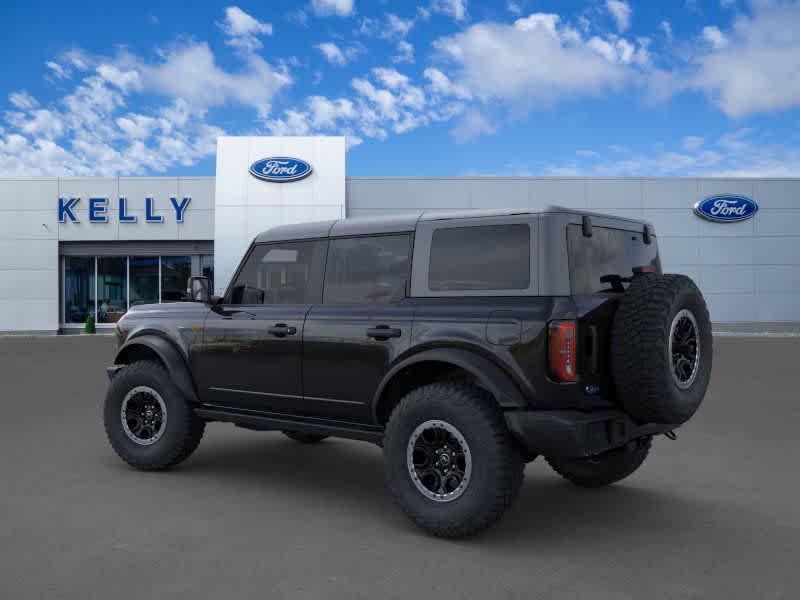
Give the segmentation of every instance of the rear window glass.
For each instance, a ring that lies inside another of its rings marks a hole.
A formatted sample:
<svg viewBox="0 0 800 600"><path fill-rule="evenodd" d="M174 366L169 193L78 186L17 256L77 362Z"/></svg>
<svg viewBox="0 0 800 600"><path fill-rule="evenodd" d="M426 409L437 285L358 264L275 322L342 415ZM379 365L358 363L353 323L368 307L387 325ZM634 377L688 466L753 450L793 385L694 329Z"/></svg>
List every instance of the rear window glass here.
<svg viewBox="0 0 800 600"><path fill-rule="evenodd" d="M530 286L531 259L530 242L530 227L525 224L510 224L467 227L443 228L435 230L432 237L429 268L429 290L436 291L503 290L527 290Z"/></svg>
<svg viewBox="0 0 800 600"><path fill-rule="evenodd" d="M641 233L624 230L593 226L591 238L583 236L581 225L571 224L568 228L568 243L571 287L573 294L590 294L602 292L613 291L613 276L628 278L632 276L635 268L658 272L662 271L656 243L644 244ZM623 282L621 286L625 287L629 284Z"/></svg>

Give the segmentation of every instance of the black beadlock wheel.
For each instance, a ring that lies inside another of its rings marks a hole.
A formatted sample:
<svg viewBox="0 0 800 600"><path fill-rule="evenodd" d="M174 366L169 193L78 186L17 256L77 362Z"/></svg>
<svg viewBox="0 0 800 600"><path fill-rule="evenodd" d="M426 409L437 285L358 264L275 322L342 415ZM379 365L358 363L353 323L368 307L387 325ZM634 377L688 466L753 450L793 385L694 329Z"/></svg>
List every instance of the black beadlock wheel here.
<svg viewBox="0 0 800 600"><path fill-rule="evenodd" d="M395 500L412 520L422 529L436 536L455 538L470 536L486 528L498 520L511 505L519 490L523 479L524 459L516 443L507 429L500 409L488 393L468 383L443 382L422 386L408 393L393 410L388 422L384 439L385 468L388 486Z"/></svg>
<svg viewBox="0 0 800 600"><path fill-rule="evenodd" d="M117 455L130 465L141 470L162 470L175 465L186 459L197 448L204 432L205 422L199 419L174 384L162 364L154 361L139 361L127 366L116 373L109 386L104 405L104 425L109 442Z"/></svg>
<svg viewBox="0 0 800 600"><path fill-rule="evenodd" d="M710 318L703 296L692 280L682 275L641 274L636 276L621 299L612 325L611 348L611 366L617 397L623 409L637 421L679 425L688 420L700 406L709 383L712 364L712 334Z"/></svg>
<svg viewBox="0 0 800 600"><path fill-rule="evenodd" d="M642 464L648 455L651 445L651 436L630 442L622 447L614 449L598 455L589 457L575 458L546 457L546 461L553 470L565 479L580 487L600 487L610 485L627 477L636 471Z"/></svg>

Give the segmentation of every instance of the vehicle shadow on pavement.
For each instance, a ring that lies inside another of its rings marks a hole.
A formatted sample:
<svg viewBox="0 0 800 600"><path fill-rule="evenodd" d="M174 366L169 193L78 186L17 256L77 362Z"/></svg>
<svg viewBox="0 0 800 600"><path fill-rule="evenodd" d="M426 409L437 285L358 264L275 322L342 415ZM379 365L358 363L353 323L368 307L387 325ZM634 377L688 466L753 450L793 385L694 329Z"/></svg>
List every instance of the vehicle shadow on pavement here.
<svg viewBox="0 0 800 600"><path fill-rule="evenodd" d="M194 456L170 473L170 478L200 480L216 489L236 490L283 496L282 500L323 507L331 512L356 510L376 528L398 529L420 534L393 502L384 482L383 457L379 448L368 444L331 438L318 444L299 444L277 433L255 433L236 431L236 438L215 439L214 431ZM624 540L634 543L657 536L673 537L707 527L723 526L719 507L687 494L680 496L636 478L603 489L581 489L562 480L538 461L527 469L525 482L515 505L498 525L478 536L479 543L494 546L539 546L551 548L565 538L586 544L586 548L599 548ZM298 519L304 512L298 508Z"/></svg>

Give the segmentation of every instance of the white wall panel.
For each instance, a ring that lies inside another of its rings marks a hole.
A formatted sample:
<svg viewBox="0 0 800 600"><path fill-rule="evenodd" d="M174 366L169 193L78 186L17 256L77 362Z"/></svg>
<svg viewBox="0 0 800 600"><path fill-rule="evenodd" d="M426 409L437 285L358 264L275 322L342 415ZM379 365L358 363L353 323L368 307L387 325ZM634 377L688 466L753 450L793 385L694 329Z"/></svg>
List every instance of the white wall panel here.
<svg viewBox="0 0 800 600"><path fill-rule="evenodd" d="M255 235L274 226L330 218L344 218L345 212L345 137L222 137L218 139L214 229L215 233L215 288L218 293L225 289L235 268ZM249 173L250 164L271 156L289 156L309 162L313 170L310 176L295 182L276 183L260 180Z"/></svg>

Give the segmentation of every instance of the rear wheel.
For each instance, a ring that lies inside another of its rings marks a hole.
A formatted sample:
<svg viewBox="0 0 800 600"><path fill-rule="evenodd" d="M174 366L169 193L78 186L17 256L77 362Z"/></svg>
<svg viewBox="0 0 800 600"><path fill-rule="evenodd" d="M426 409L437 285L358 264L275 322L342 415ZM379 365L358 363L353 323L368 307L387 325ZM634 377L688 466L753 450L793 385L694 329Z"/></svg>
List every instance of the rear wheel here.
<svg viewBox="0 0 800 600"><path fill-rule="evenodd" d="M168 468L186 459L197 447L204 433L205 423L199 419L174 384L163 365L154 361L138 361L117 372L111 382L106 396L104 408L104 425L111 446L126 463L140 470L160 470Z"/></svg>
<svg viewBox="0 0 800 600"><path fill-rule="evenodd" d="M303 432L285 430L281 432L289 438L295 441L305 444L314 444L320 442L328 437L327 435L316 434Z"/></svg>
<svg viewBox="0 0 800 600"><path fill-rule="evenodd" d="M393 411L386 428L384 448L387 483L396 501L412 520L425 531L441 537L465 537L479 532L498 520L511 505L519 490L523 477L524 459L506 427L501 412L492 398L484 391L470 384L458 383L438 383L423 386L408 393Z"/></svg>
<svg viewBox="0 0 800 600"><path fill-rule="evenodd" d="M610 485L627 477L636 471L642 464L648 455L651 445L651 437L646 437L631 442L623 446L592 457L574 458L567 458L547 457L546 460L556 473L576 485L582 487L600 487Z"/></svg>

